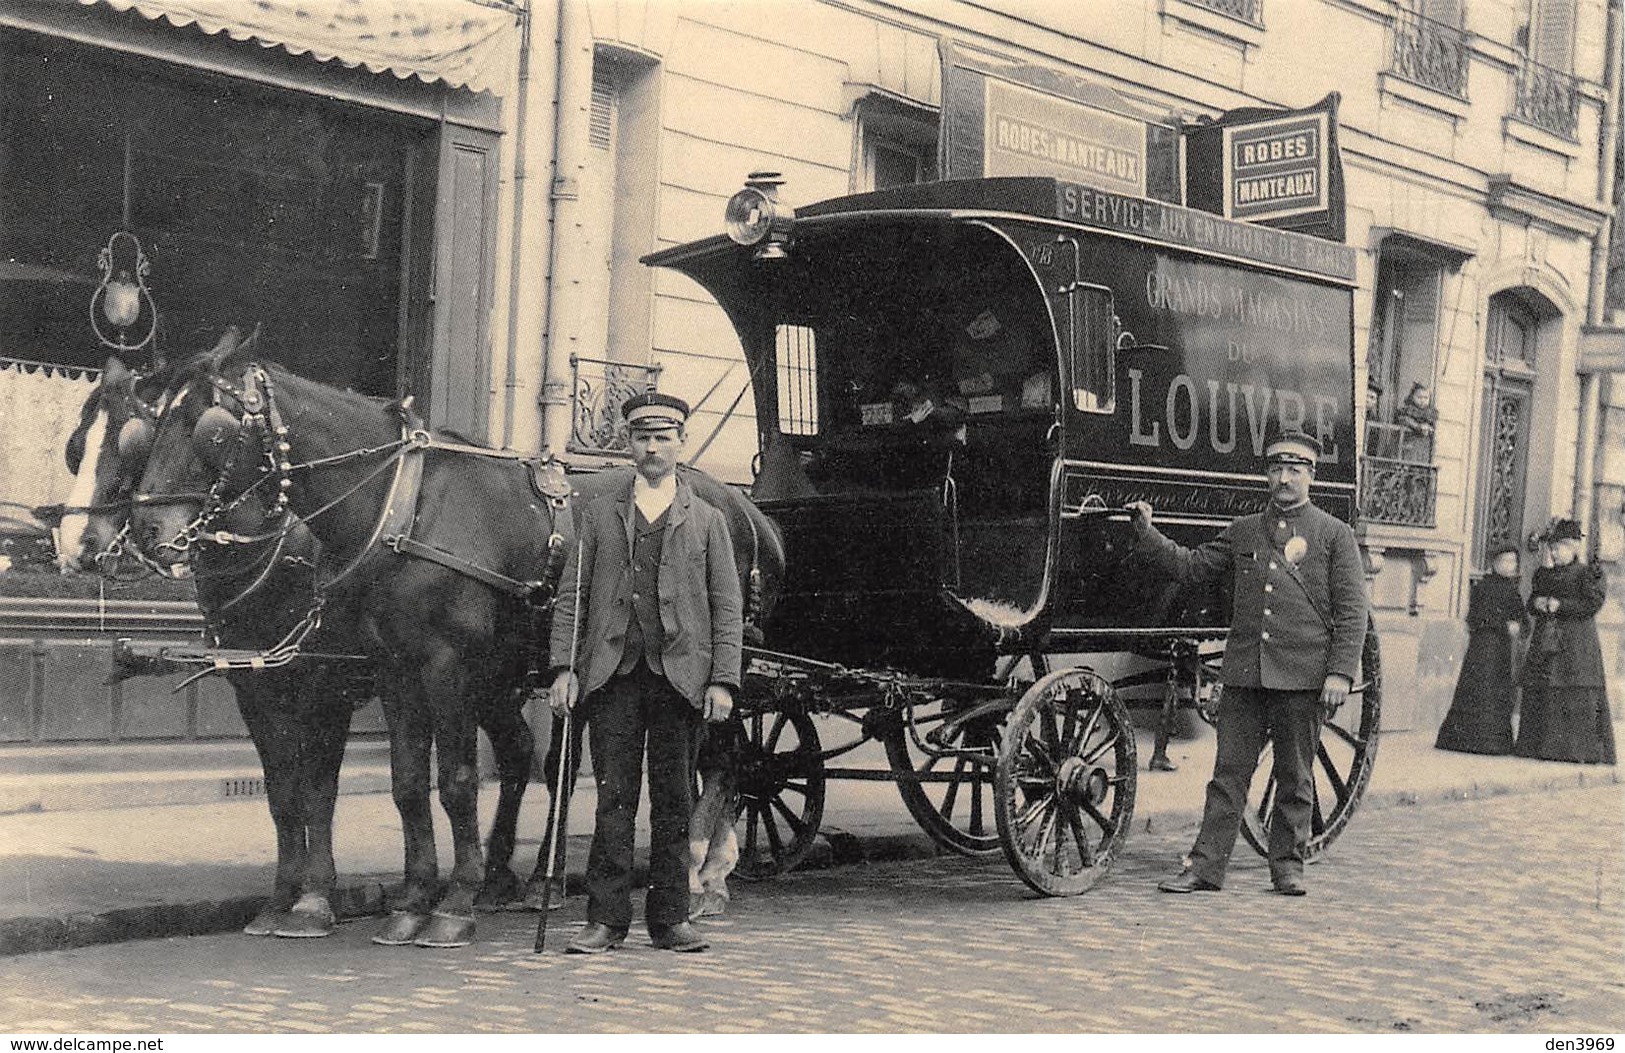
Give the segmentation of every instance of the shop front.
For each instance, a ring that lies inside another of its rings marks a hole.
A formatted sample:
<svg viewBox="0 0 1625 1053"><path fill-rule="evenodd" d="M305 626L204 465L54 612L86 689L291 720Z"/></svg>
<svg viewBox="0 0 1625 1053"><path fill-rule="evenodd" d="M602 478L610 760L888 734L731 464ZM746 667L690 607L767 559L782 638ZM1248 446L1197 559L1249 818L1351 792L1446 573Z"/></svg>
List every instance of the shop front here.
<svg viewBox="0 0 1625 1053"><path fill-rule="evenodd" d="M198 619L186 583L119 585L57 571L37 506L66 500L73 484L63 450L110 354L136 369L209 348L227 325L258 331L262 353L311 378L382 398L412 394L433 424L483 439L487 421L498 140L520 17L514 5L477 0L361 0L313 17L295 2L225 3L215 0L0 2L0 413L0 542L0 742L235 736L242 734L224 687L169 694L168 684L105 685L111 636L195 634Z"/></svg>

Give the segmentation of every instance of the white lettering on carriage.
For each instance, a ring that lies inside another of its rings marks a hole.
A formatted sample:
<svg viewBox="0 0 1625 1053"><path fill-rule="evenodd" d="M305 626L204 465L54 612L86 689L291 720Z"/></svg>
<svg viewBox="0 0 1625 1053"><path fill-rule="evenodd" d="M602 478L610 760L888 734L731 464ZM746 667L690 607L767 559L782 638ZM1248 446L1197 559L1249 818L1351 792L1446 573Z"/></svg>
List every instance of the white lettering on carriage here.
<svg viewBox="0 0 1625 1053"><path fill-rule="evenodd" d="M1312 429L1324 448L1322 463L1338 463L1340 451L1334 440L1339 415L1339 401L1334 397L1258 385L1206 380L1208 399L1199 399L1196 380L1184 372L1173 377L1162 398L1162 419L1148 419L1147 406L1155 413L1156 401L1148 401L1143 370L1130 368L1128 372L1130 391L1130 445L1161 447L1164 423L1171 446L1181 450L1193 449L1205 429L1209 449L1220 454L1233 454L1242 436L1240 414L1245 411L1248 444L1254 457L1261 457L1273 423L1285 429ZM1313 402L1313 421L1308 409Z"/></svg>
<svg viewBox="0 0 1625 1053"><path fill-rule="evenodd" d="M1160 425L1153 422L1151 431L1147 433L1142 430L1141 389L1143 370L1130 368L1128 372L1131 386L1131 420L1130 443L1134 445L1150 446L1155 447L1160 445Z"/></svg>

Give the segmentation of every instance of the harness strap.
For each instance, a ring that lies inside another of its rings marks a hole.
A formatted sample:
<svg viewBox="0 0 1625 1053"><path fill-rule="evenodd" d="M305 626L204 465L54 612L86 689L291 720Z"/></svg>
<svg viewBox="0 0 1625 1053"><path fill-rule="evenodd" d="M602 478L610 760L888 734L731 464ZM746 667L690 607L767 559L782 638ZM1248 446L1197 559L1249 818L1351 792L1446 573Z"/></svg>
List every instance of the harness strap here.
<svg viewBox="0 0 1625 1053"><path fill-rule="evenodd" d="M422 559L439 564L487 585L520 598L528 598L531 594L548 586L547 581L521 581L481 566L445 550L399 534L388 534L381 539L383 546L397 553Z"/></svg>

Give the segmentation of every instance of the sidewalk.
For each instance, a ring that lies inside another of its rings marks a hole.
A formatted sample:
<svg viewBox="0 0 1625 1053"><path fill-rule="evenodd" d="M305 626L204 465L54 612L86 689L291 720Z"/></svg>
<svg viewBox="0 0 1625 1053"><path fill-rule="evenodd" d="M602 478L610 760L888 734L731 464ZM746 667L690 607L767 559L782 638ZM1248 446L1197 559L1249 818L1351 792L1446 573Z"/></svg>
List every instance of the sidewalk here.
<svg viewBox="0 0 1625 1053"><path fill-rule="evenodd" d="M73 751L63 751L61 763L0 774L0 807L34 809L0 814L0 956L123 940L228 931L247 922L270 887L274 851L273 828L262 796L226 798L233 781L257 778L252 767L118 772L70 771ZM1382 739L1371 785L1360 804L1360 811L1515 793L1531 793L1621 781L1618 768L1456 754L1432 749L1432 734L1390 733ZM334 906L345 918L378 913L401 873L399 821L387 790L387 761L375 743L364 743L347 758L334 835L341 888ZM865 781L830 781L821 840L804 866L825 866L933 855L936 849L909 817L891 784ZM1193 828L1199 819L1204 785L1212 766L1213 732L1203 724L1193 739L1171 743L1170 753L1181 769L1173 774L1144 771L1152 743L1141 737L1135 831ZM572 806L568 871L572 890L579 890L593 813L592 780L584 777ZM534 783L525 801L515 868L523 877L534 864L547 806L546 788ZM448 871L449 834L436 805L437 839ZM841 764L885 763L864 748ZM488 785L482 797L482 819L488 821L496 790ZM1625 724L1616 724L1616 739L1625 742Z"/></svg>

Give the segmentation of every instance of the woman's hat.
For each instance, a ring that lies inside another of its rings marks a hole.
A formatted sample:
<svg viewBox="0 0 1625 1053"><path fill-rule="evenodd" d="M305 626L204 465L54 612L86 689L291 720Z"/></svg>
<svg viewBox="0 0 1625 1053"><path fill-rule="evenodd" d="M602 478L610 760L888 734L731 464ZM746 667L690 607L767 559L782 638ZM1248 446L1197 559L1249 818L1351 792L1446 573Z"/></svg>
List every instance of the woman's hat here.
<svg viewBox="0 0 1625 1053"><path fill-rule="evenodd" d="M1582 540L1584 535L1578 522L1572 519L1560 518L1553 521L1547 532L1548 541L1567 540Z"/></svg>

